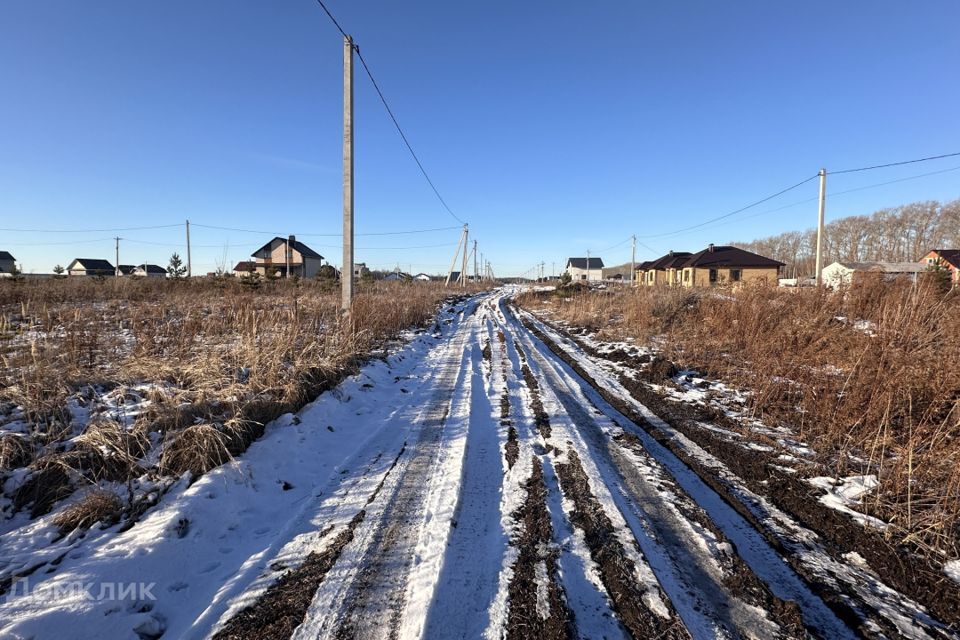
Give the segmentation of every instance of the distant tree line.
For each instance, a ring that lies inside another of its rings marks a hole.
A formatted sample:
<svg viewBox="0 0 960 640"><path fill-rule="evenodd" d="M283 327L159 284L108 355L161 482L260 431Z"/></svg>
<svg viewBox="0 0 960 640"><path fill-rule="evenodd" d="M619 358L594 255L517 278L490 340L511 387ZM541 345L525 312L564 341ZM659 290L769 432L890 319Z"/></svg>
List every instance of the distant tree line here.
<svg viewBox="0 0 960 640"><path fill-rule="evenodd" d="M916 262L931 249L960 248L960 199L945 203L934 201L919 202L881 210L869 215L850 216L835 220L825 225L824 267L836 261L845 262ZM801 231L791 231L747 242L731 242L736 246L779 260L787 265L784 269L786 277L801 277L815 273L816 228Z"/></svg>

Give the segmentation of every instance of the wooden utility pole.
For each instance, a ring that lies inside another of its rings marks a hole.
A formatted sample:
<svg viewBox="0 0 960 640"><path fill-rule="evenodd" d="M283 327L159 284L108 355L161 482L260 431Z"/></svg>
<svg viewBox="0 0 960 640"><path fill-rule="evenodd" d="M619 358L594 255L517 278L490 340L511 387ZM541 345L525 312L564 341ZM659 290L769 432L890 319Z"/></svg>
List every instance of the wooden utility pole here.
<svg viewBox="0 0 960 640"><path fill-rule="evenodd" d="M820 181L819 186L819 204L817 234L816 255L816 284L818 287L822 285L822 268L824 237L825 197L826 169L822 168L819 172Z"/></svg>
<svg viewBox="0 0 960 640"><path fill-rule="evenodd" d="M122 239L119 237L115 237L115 277L120 277L119 254L119 241Z"/></svg>
<svg viewBox="0 0 960 640"><path fill-rule="evenodd" d="M468 225L464 224L464 237L462 261L461 271L460 276L462 288L466 286L467 274L467 267L468 263L467 258L467 251L469 240L468 235L469 237Z"/></svg>
<svg viewBox="0 0 960 640"><path fill-rule="evenodd" d="M344 84L343 103L344 112L343 121L343 246L341 279L342 291L342 310L349 313L352 307L353 295L354 230L354 202L353 119L353 61L354 45L351 36L344 36L344 59L343 80Z"/></svg>
<svg viewBox="0 0 960 640"><path fill-rule="evenodd" d="M636 272L635 265L636 235L632 235L632 243L631 266L631 276L630 278L631 286L635 286L635 276Z"/></svg>
<svg viewBox="0 0 960 640"><path fill-rule="evenodd" d="M192 261L191 252L190 229L190 225L189 220L186 220L186 232L187 254L187 272L188 280L192 275Z"/></svg>

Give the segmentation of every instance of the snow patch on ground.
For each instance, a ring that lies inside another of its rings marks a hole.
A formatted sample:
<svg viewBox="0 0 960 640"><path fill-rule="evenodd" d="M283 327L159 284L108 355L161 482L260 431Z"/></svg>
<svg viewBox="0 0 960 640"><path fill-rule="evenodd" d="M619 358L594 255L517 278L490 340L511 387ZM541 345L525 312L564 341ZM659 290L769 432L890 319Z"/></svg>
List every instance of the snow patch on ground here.
<svg viewBox="0 0 960 640"><path fill-rule="evenodd" d="M819 502L832 509L845 513L861 524L884 530L888 525L880 519L862 513L854 508L862 505L862 498L872 492L879 484L877 477L873 475L855 475L842 478L822 477L808 478L807 482L813 486L823 490L825 494L819 498Z"/></svg>
<svg viewBox="0 0 960 640"><path fill-rule="evenodd" d="M944 564L944 573L955 582L960 583L960 560L952 560Z"/></svg>

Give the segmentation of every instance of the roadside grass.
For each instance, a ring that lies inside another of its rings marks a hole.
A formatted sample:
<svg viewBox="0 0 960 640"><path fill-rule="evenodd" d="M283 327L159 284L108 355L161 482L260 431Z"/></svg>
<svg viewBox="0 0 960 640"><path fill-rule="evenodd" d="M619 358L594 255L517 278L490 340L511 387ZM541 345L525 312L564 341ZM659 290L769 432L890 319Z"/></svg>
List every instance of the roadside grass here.
<svg viewBox="0 0 960 640"><path fill-rule="evenodd" d="M118 279L68 278L0 283L0 329L4 336L0 365L0 495L4 520L27 508L35 518L55 509L60 501L84 487L84 498L57 512L55 524L64 532L72 526L88 527L101 515L119 511L134 519L157 494L149 488L188 473L193 479L238 455L263 433L264 424L288 412L294 412L356 368L364 359L377 356L406 329L422 326L434 317L440 303L464 291L431 283L360 283L349 319L339 312L339 290L328 283L278 281L249 286L231 278L172 281Z"/></svg>
<svg viewBox="0 0 960 640"><path fill-rule="evenodd" d="M960 294L945 294L931 283L883 282L874 280L839 293L813 289L787 290L761 286L708 290L650 287L523 294L518 301L535 311L548 310L552 318L596 332L600 338L614 340L633 339L637 345L655 345L660 354L681 367L693 369L749 392L747 405L755 417L767 423L786 426L814 446L823 469L835 475L876 474L881 484L862 508L892 525L886 530L892 541L957 555L960 550L960 358Z"/></svg>

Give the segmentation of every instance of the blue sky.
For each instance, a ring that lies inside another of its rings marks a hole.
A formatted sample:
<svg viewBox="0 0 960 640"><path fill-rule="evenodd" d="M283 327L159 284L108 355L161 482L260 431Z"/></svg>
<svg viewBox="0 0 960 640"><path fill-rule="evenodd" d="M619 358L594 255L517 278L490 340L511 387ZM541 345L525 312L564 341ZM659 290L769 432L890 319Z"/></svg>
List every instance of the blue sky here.
<svg viewBox="0 0 960 640"><path fill-rule="evenodd" d="M629 260L629 243L604 251L636 232L639 261L672 248L696 251L710 242L742 240L815 224L815 201L766 214L762 212L817 196L815 182L730 221L674 236L656 237L738 208L827 168L840 169L960 151L960 90L955 74L960 55L960 3L945 1L677 2L406 2L329 0L328 5L357 42L426 168L453 211L466 221L499 275L521 273L540 260L550 264L590 250L610 264ZM340 222L342 40L314 0L168 0L164 2L5 0L0 9L0 227L22 229L99 229L193 223L295 234L338 264L339 238ZM356 210L358 234L456 226L418 172L365 75L356 75ZM166 262L185 240L179 228L55 233L0 231L0 249L12 251L26 271L47 272L77 256L113 258L113 235L121 235L121 262ZM440 272L449 264L458 230L357 239L357 259L376 266ZM960 198L960 169L829 198L828 220L918 200ZM271 236L194 227L195 272L243 259ZM841 191L960 166L959 158L830 178L827 191Z"/></svg>

